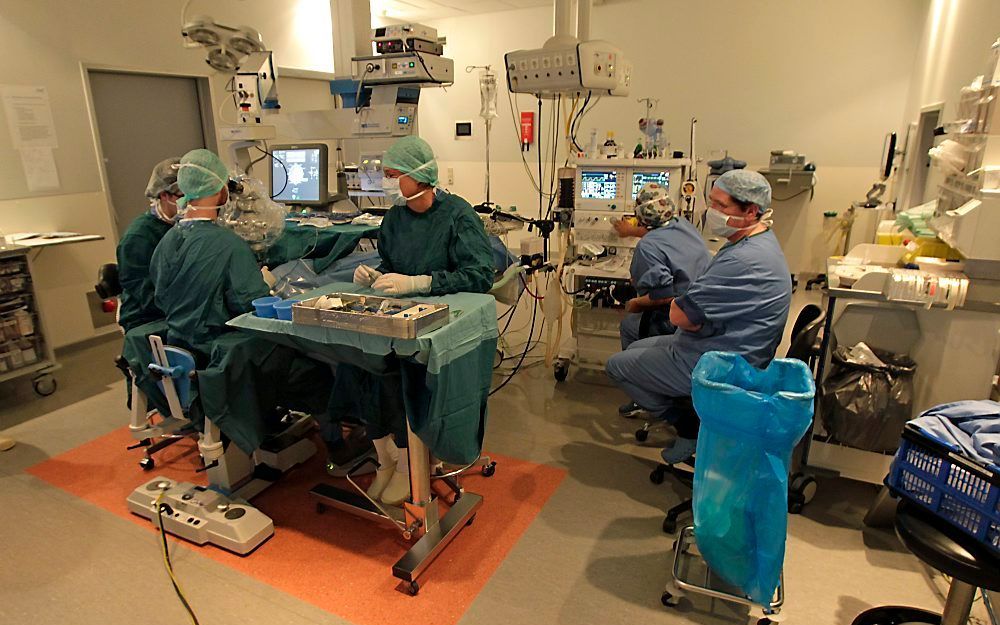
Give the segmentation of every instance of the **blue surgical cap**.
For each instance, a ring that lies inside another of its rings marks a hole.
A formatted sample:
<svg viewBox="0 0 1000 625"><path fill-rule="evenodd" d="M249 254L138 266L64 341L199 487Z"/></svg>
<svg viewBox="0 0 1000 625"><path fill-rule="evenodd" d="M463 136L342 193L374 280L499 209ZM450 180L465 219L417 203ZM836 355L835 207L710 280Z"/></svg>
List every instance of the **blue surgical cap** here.
<svg viewBox="0 0 1000 625"><path fill-rule="evenodd" d="M225 165L215 153L205 149L195 149L187 153L182 157L178 166L177 184L184 197L178 201L178 208L184 208L188 202L211 196L219 192L226 184L229 178L228 170Z"/></svg>
<svg viewBox="0 0 1000 625"><path fill-rule="evenodd" d="M407 175L417 182L423 182L432 186L438 186L438 169L432 149L426 141L416 136L410 136L397 140L385 153L382 160L383 168L395 169Z"/></svg>
<svg viewBox="0 0 1000 625"><path fill-rule="evenodd" d="M751 170L740 169L726 172L715 181L714 186L720 188L734 198L742 202L749 202L757 205L762 213L771 206L771 188L766 178L759 173Z"/></svg>

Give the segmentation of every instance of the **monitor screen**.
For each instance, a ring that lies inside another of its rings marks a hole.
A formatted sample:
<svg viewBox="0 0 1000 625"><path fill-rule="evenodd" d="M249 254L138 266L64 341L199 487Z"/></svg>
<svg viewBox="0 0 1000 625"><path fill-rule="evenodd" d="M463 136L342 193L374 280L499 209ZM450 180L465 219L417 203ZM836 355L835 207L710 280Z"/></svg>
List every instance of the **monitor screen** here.
<svg viewBox="0 0 1000 625"><path fill-rule="evenodd" d="M657 183L664 187L669 188L669 171L652 171L640 172L638 171L633 173L632 182L631 199L635 200L638 193L645 184L650 183Z"/></svg>
<svg viewBox="0 0 1000 625"><path fill-rule="evenodd" d="M581 180L581 198L585 199L608 200L615 199L617 192L617 171L598 171L586 170L580 172Z"/></svg>
<svg viewBox="0 0 1000 625"><path fill-rule="evenodd" d="M303 146L277 146L273 148L271 192L275 201L290 204L321 204L327 201L326 176L327 161L325 145L305 145Z"/></svg>

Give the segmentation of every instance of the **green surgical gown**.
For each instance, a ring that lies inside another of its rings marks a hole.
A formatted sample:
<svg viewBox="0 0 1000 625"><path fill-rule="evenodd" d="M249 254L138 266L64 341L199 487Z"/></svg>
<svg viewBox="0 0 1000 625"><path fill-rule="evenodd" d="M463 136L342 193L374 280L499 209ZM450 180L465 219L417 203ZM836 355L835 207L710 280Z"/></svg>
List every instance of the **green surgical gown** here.
<svg viewBox="0 0 1000 625"><path fill-rule="evenodd" d="M251 249L237 234L208 220L190 220L181 222L165 235L153 254L150 271L155 291L155 303L165 313L168 327L168 343L194 350L204 356L211 354L211 342L227 331L225 322L252 309L252 300L270 294Z"/></svg>
<svg viewBox="0 0 1000 625"><path fill-rule="evenodd" d="M157 245L170 229L170 225L148 212L141 215L131 223L119 242L116 253L118 266L119 278L122 290L120 297L119 323L126 332L135 327L165 317L154 301L154 289L150 274L150 262Z"/></svg>
<svg viewBox="0 0 1000 625"><path fill-rule="evenodd" d="M385 273L396 273L415 276L429 274L432 278L430 295L442 295L460 292L487 293L492 286L494 271L492 250L482 222L469 203L457 195L439 191L430 209L423 213L417 213L404 206L391 208L383 220L378 239L378 250L382 261L378 269Z"/></svg>

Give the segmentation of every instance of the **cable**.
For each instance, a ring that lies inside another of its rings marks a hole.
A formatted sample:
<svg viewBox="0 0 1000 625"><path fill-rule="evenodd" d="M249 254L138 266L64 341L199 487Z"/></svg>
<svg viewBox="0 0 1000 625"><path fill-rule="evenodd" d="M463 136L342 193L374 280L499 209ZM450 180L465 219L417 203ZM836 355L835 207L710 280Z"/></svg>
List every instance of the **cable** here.
<svg viewBox="0 0 1000 625"><path fill-rule="evenodd" d="M200 625L199 621L185 595L179 583L173 570L166 537L166 533L163 527L163 509L169 507L161 502L165 491L161 491L156 500L155 504L157 512L157 518L160 534L162 554L165 566L176 594L186 611L192 625Z"/></svg>
<svg viewBox="0 0 1000 625"><path fill-rule="evenodd" d="M355 98L355 114L359 114L361 110L361 94L363 90L366 77L370 72L374 70L374 64L368 63L365 68L358 85Z"/></svg>
<svg viewBox="0 0 1000 625"><path fill-rule="evenodd" d="M540 301L544 299L544 296L539 296L532 292L528 286L522 275L521 279L523 287L523 291L528 293L533 299Z"/></svg>
<svg viewBox="0 0 1000 625"><path fill-rule="evenodd" d="M536 182L530 167L524 155L523 147L520 141L520 125L517 117L520 115L520 111L516 106L510 91L506 90L509 103L511 116L516 139L518 143L520 157L524 168L536 192L542 193L541 185L541 181Z"/></svg>
<svg viewBox="0 0 1000 625"><path fill-rule="evenodd" d="M793 194L787 197L782 198L776 197L772 197L772 201L788 201L804 194L807 192L811 192L814 190L815 184L811 185L811 186Z"/></svg>
<svg viewBox="0 0 1000 625"><path fill-rule="evenodd" d="M506 386L513 378L520 368L526 357L529 350L530 340L533 335L536 317L539 306L537 300L532 312L531 325L528 337L529 337L524 349L518 362L508 377L498 386L489 392L489 396L491 396Z"/></svg>
<svg viewBox="0 0 1000 625"><path fill-rule="evenodd" d="M542 158L542 145L541 141L542 135L542 100L539 94L537 98L538 116L538 123L537 134L539 141L537 152L538 170L539 194L538 216L539 220L543 218L542 211L543 197L543 193L540 187L543 183Z"/></svg>
<svg viewBox="0 0 1000 625"><path fill-rule="evenodd" d="M265 143L265 148L261 148L256 145L254 147L266 155L271 157L275 161L282 165L285 175L285 180L284 184L280 190L269 197L272 199L281 195L287 187L288 181L288 171L284 162L280 159L274 156L271 152L266 149L266 141Z"/></svg>

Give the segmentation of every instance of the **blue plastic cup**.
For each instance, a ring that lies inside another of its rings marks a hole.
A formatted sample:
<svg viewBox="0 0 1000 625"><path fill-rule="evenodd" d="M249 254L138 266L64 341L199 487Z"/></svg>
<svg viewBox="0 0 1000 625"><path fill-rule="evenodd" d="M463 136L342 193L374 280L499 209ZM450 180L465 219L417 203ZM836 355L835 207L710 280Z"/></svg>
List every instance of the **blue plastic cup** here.
<svg viewBox="0 0 1000 625"><path fill-rule="evenodd" d="M275 312L278 319L281 320L292 321L292 306L300 300L289 299L275 303L273 306Z"/></svg>
<svg viewBox="0 0 1000 625"><path fill-rule="evenodd" d="M274 305L282 301L280 297L270 296L256 299L251 302L255 310L255 316L263 318L275 318L276 316Z"/></svg>

